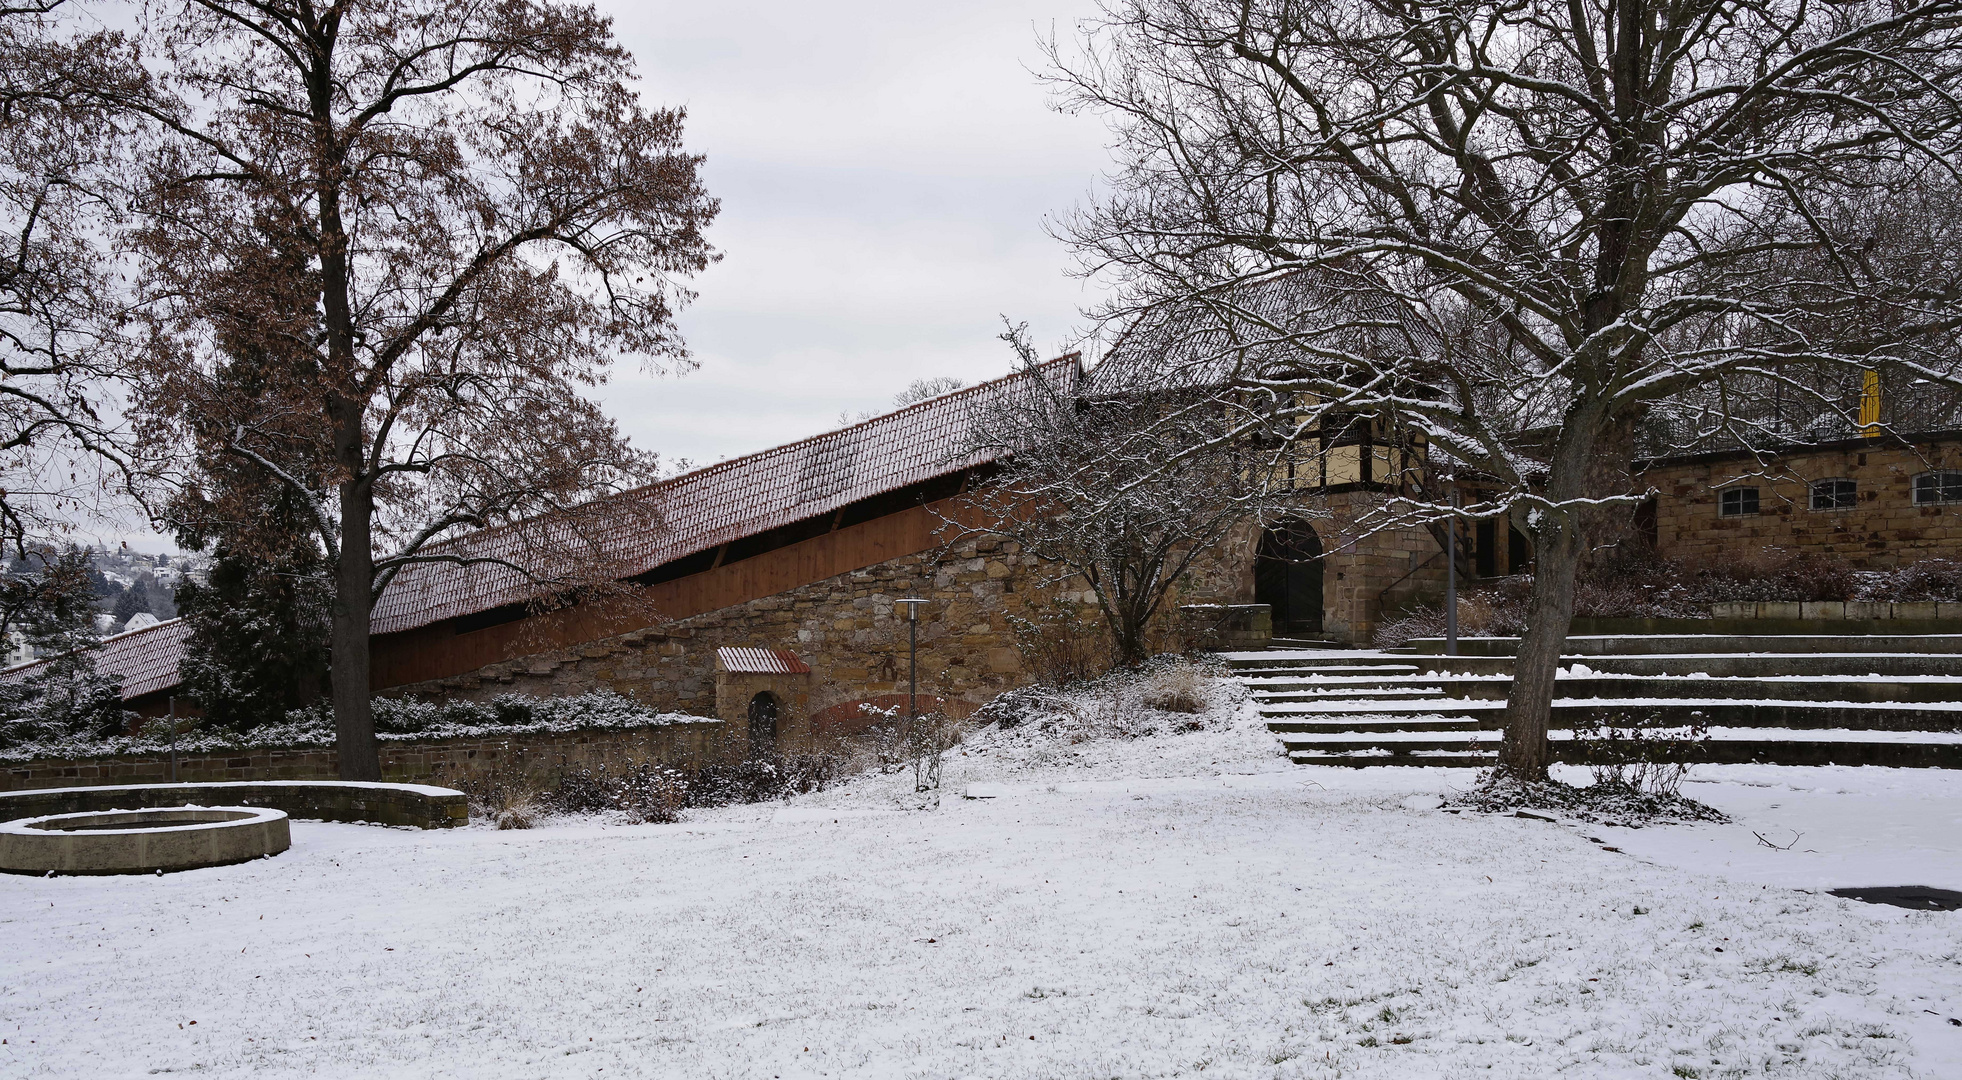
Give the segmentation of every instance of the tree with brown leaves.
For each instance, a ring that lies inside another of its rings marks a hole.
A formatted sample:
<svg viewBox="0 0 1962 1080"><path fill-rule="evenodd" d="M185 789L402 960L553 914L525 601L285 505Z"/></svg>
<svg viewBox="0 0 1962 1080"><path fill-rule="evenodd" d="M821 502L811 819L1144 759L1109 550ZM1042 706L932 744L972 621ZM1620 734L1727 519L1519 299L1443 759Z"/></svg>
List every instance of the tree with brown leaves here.
<svg viewBox="0 0 1962 1080"><path fill-rule="evenodd" d="M343 777L379 777L370 700L369 624L374 601L401 569L421 562L493 560L550 582L557 574L547 550L525 560L473 556L443 539L518 518L576 518L593 494L642 479L650 466L583 390L602 382L616 353L637 353L653 364L688 363L672 315L690 295L677 283L713 260L702 231L718 210L699 182L700 158L681 151L682 111L646 108L629 87L634 62L592 8L543 0L385 0L317 5L303 0L187 0L148 7L140 36L174 102L147 112L159 131L138 202L141 285L152 316L144 406L156 432L244 462L297 497L334 573L331 685ZM242 357L255 366L250 380L227 376ZM533 530L539 536L576 536L577 527Z"/></svg>
<svg viewBox="0 0 1962 1080"><path fill-rule="evenodd" d="M116 147L126 134L120 101L141 97L147 84L125 38L116 33L76 26L62 0L0 4L0 542L23 554L28 538L59 533L125 486L131 460L110 392L124 373L124 352L117 337L125 298L110 275L105 228L116 218L111 183L121 170Z"/></svg>

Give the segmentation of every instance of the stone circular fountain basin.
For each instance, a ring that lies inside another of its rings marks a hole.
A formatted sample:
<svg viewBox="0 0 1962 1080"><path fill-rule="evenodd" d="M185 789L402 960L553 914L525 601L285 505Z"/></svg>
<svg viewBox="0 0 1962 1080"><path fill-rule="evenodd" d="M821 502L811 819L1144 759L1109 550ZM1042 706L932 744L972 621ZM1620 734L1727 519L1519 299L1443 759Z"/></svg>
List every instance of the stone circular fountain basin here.
<svg viewBox="0 0 1962 1080"><path fill-rule="evenodd" d="M31 874L95 875L167 872L236 863L280 853L290 846L289 820L285 812L264 807L189 807L99 811L31 817L0 823L0 871Z"/></svg>

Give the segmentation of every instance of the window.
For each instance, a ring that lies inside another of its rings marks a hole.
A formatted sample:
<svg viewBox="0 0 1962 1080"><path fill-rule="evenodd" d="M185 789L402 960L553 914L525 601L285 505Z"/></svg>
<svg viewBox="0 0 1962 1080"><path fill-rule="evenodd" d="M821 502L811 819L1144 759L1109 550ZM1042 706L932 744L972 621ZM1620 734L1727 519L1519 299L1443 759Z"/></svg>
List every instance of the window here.
<svg viewBox="0 0 1962 1080"><path fill-rule="evenodd" d="M1810 489L1810 508L1815 511L1839 510L1853 508L1857 502L1857 484L1850 479L1827 479L1813 482Z"/></svg>
<svg viewBox="0 0 1962 1080"><path fill-rule="evenodd" d="M1758 514L1760 501L1759 489L1755 486L1727 488L1721 491L1719 506L1720 517L1754 516Z"/></svg>
<svg viewBox="0 0 1962 1080"><path fill-rule="evenodd" d="M1913 502L1918 505L1958 502L1962 502L1962 472L1944 471L1921 474L1913 479Z"/></svg>

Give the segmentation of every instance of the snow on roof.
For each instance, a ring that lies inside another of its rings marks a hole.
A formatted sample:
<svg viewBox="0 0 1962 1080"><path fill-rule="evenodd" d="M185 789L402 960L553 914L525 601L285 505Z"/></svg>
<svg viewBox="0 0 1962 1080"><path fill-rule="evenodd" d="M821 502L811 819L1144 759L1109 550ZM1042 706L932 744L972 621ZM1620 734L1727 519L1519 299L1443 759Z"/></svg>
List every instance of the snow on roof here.
<svg viewBox="0 0 1962 1080"><path fill-rule="evenodd" d="M726 672L741 674L808 674L812 669L790 650L742 647L717 648L717 662Z"/></svg>
<svg viewBox="0 0 1962 1080"><path fill-rule="evenodd" d="M965 449L976 410L1025 384L1032 373L1025 371L909 406L859 424L694 471L601 501L634 500L657 511L665 527L651 530L635 512L598 525L596 542L620 577L629 577L721 544L831 512L853 502L966 469L985 460ZM388 585L374 609L372 633L399 632L533 598L538 585L518 570L492 564L463 565L439 562L412 564ZM532 546L521 523L476 533L438 546L432 553L505 558L523 565ZM1046 379L1076 381L1079 357L1073 354L1040 365L1034 373Z"/></svg>
<svg viewBox="0 0 1962 1080"><path fill-rule="evenodd" d="M178 665L189 628L181 619L173 619L103 639L96 648L96 671L120 679L122 698L127 700L174 686L179 682ZM46 658L0 672L0 681L11 683L21 681L49 662Z"/></svg>

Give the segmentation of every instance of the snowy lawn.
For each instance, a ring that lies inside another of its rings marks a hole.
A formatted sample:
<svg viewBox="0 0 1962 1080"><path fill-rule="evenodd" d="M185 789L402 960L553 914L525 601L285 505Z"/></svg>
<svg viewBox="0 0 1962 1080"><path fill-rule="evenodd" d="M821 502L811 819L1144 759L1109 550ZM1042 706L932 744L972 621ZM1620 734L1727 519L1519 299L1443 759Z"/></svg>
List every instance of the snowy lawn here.
<svg viewBox="0 0 1962 1080"><path fill-rule="evenodd" d="M291 851L268 861L154 878L0 880L0 1076L109 1078L165 1073L267 1077L1385 1077L1962 1077L1962 916L1864 905L1804 890L1836 885L1962 884L1962 775L1873 769L1712 768L1688 792L1742 816L1735 825L1608 830L1435 812L1427 795L1471 780L1464 770L1291 768L1266 733L1244 718L1228 730L1076 744L1012 732L980 739L954 760L939 808L905 810L911 788L875 776L789 804L698 812L680 826L560 824L527 832L424 832L299 822Z"/></svg>

